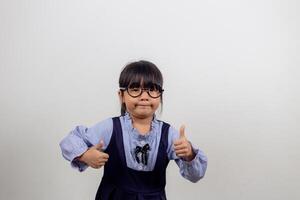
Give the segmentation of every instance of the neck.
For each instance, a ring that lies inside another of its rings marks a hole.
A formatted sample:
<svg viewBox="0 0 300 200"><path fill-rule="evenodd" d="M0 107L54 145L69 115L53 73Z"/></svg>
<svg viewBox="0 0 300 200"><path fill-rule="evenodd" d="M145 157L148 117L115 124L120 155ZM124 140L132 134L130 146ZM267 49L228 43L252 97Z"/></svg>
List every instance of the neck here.
<svg viewBox="0 0 300 200"><path fill-rule="evenodd" d="M142 135L146 134L150 131L151 125L152 119L153 121L153 116L148 117L144 118L139 117L132 115L131 115L133 127L137 128Z"/></svg>
<svg viewBox="0 0 300 200"><path fill-rule="evenodd" d="M144 117L133 116L135 115L130 115L132 119L133 123L135 123L143 125L147 125L151 124L152 120L153 120L153 116L142 118Z"/></svg>

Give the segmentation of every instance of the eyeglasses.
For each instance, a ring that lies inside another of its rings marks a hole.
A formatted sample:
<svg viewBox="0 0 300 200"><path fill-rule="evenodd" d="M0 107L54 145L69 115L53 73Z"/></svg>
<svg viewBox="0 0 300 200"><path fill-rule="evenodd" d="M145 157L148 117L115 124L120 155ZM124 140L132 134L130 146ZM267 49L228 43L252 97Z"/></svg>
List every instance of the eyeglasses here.
<svg viewBox="0 0 300 200"><path fill-rule="evenodd" d="M136 98L142 95L143 91L146 91L149 96L153 98L157 98L161 96L164 90L163 89L154 87L150 88L133 87L120 87L120 90L125 91L127 91L130 96L134 98Z"/></svg>

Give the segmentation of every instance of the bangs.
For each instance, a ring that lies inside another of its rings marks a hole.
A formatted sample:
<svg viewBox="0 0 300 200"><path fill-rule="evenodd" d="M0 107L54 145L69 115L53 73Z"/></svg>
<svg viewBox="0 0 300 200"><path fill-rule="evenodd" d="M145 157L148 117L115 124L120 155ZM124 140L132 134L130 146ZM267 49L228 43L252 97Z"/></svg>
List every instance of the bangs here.
<svg viewBox="0 0 300 200"><path fill-rule="evenodd" d="M130 81L126 87L133 88L133 87L138 88L136 87L151 88L162 88L161 84L162 85L160 80L156 80L154 77L150 77L148 73L147 75L137 75L131 80Z"/></svg>
<svg viewBox="0 0 300 200"><path fill-rule="evenodd" d="M151 88L155 87L162 88L163 84L163 79L161 73L157 67L154 64L147 61L141 61L133 63L132 63L126 66L122 72L121 73L119 81L119 86L122 87L142 87Z"/></svg>

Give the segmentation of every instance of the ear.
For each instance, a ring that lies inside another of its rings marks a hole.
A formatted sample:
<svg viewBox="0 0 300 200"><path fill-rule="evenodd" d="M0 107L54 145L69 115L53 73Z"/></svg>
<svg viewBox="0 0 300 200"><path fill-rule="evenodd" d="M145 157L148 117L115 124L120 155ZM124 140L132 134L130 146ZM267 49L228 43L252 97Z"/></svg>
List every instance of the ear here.
<svg viewBox="0 0 300 200"><path fill-rule="evenodd" d="M121 105L124 101L124 96L123 92L119 90L118 93L119 98Z"/></svg>

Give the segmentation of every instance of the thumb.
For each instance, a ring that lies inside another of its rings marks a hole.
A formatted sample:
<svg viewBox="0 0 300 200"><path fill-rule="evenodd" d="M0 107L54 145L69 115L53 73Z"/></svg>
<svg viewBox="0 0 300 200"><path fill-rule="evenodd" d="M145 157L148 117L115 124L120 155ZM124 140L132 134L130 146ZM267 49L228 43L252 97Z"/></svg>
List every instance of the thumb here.
<svg viewBox="0 0 300 200"><path fill-rule="evenodd" d="M185 136L185 125L182 125L180 128L180 138L184 138Z"/></svg>
<svg viewBox="0 0 300 200"><path fill-rule="evenodd" d="M104 148L104 144L103 140L100 140L100 142L94 146L94 148L100 151L102 151L103 146Z"/></svg>

